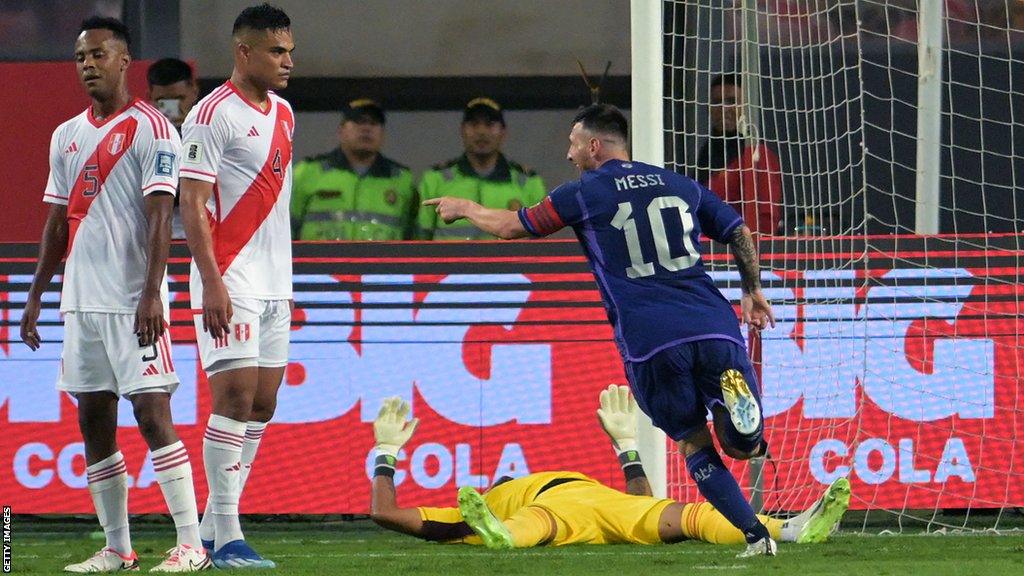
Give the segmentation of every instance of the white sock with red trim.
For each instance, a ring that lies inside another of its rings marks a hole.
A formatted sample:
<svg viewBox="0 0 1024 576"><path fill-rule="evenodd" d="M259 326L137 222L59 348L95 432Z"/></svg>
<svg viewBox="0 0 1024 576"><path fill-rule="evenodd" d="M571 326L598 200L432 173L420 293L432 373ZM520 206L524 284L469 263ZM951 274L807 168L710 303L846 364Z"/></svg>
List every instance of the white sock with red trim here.
<svg viewBox="0 0 1024 576"><path fill-rule="evenodd" d="M215 541L216 533L211 504L212 500L208 495L208 497L201 520L199 530L201 540L209 542Z"/></svg>
<svg viewBox="0 0 1024 576"><path fill-rule="evenodd" d="M132 555L132 549L129 532L127 496L128 496L126 467L122 453L118 451L110 456L86 468L89 490L93 500L99 522L105 533L107 547L126 557Z"/></svg>
<svg viewBox="0 0 1024 576"><path fill-rule="evenodd" d="M212 514L215 531L215 550L234 540L243 539L238 514L238 504L240 496L240 460L246 424L217 414L211 414L204 437L203 450L205 469L210 495L204 518Z"/></svg>
<svg viewBox="0 0 1024 576"><path fill-rule="evenodd" d="M177 545L185 544L197 548L201 547L199 532L199 522L193 482L192 470L184 444L180 440L174 443L151 452L155 473L169 511L174 521L177 533Z"/></svg>
<svg viewBox="0 0 1024 576"><path fill-rule="evenodd" d="M240 482L240 488L243 492L245 487L263 435L267 426L267 422L249 421L246 425L245 437L240 458L241 465Z"/></svg>

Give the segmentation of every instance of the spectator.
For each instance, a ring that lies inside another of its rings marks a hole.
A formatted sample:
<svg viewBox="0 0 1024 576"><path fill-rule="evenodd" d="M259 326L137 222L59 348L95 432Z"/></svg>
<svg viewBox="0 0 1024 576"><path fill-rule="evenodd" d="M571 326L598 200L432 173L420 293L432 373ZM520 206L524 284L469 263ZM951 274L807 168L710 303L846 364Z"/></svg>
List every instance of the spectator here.
<svg viewBox="0 0 1024 576"><path fill-rule="evenodd" d="M180 131L183 121L198 100L198 85L191 66L186 62L176 58L164 58L153 63L147 70L147 80L148 86L147 101L155 107ZM185 240L185 233L179 209L180 196L176 195L174 201L174 209L172 223L172 239Z"/></svg>
<svg viewBox="0 0 1024 576"><path fill-rule="evenodd" d="M516 209L538 203L545 197L546 191L540 177L530 170L506 158L501 151L506 135L506 124L501 107L490 98L477 98L466 104L461 127L461 133L464 145L464 155L435 166L423 175L420 185L420 195L423 200L445 196L451 196L473 200L488 208ZM424 239L454 240L493 239L465 220L447 224L439 220L433 207L420 208L418 220L420 237Z"/></svg>
<svg viewBox="0 0 1024 576"><path fill-rule="evenodd" d="M419 203L410 169L382 155L381 150L384 140L385 112L379 104L369 99L357 99L348 103L342 113L342 120L338 130L339 146L330 152L304 160L295 166L291 210L293 222L293 238L303 240L404 240L412 237Z"/></svg>
<svg viewBox="0 0 1024 576"><path fill-rule="evenodd" d="M782 180L778 156L763 143L751 144L740 132L738 126L743 105L741 80L738 74L724 74L712 80L710 91L711 136L700 150L694 178L722 197L742 215L745 223L754 233L771 234L776 232L781 220L781 194Z"/></svg>
<svg viewBox="0 0 1024 576"><path fill-rule="evenodd" d="M198 85L190 65L184 61L174 58L164 58L153 63L147 71L148 89L148 101L163 113L179 131L184 119L197 101L199 92Z"/></svg>

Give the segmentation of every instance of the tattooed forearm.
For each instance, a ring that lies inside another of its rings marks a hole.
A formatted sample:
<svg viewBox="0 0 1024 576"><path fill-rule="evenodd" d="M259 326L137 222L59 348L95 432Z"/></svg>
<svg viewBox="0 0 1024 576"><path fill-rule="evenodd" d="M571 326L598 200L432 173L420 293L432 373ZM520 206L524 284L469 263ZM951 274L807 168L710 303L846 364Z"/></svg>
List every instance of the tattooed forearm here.
<svg viewBox="0 0 1024 576"><path fill-rule="evenodd" d="M748 294L761 289L760 279L759 260L750 230L746 225L740 225L731 237L730 243L736 264L740 272L742 289L743 293Z"/></svg>

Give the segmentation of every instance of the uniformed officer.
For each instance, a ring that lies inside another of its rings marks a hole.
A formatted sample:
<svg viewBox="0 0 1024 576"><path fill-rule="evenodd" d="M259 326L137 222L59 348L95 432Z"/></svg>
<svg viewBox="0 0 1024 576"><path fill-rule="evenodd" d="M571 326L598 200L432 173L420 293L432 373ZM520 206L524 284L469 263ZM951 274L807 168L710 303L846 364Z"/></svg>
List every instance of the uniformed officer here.
<svg viewBox="0 0 1024 576"><path fill-rule="evenodd" d="M407 167L384 156L380 152L384 140L385 112L379 104L369 98L350 101L342 113L342 121L338 129L339 147L327 153L304 160L295 166L291 210L293 225L293 238L301 240L401 240L413 237L418 204L412 173Z"/></svg>
<svg viewBox="0 0 1024 576"><path fill-rule="evenodd" d="M506 136L506 124L501 107L493 99L480 97L472 100L465 107L461 130L465 153L459 157L437 165L422 175L419 190L421 200L446 196L468 198L490 208L516 209L540 202L547 193L541 178L530 170L507 158L500 152ZM432 205L419 210L418 222L420 239L457 240L488 239L494 238L482 232L464 219L448 225L438 219Z"/></svg>

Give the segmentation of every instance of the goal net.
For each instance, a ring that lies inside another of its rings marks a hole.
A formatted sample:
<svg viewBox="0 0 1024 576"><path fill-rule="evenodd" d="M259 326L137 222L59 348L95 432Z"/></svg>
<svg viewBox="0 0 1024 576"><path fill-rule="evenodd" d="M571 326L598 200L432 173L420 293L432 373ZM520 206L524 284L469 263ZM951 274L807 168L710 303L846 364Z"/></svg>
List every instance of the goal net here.
<svg viewBox="0 0 1024 576"><path fill-rule="evenodd" d="M1024 165L1024 5L1016 0L665 0L655 22L638 22L634 6L634 140L663 139L665 166L699 179L737 208L760 238L764 286L778 320L778 326L749 341L762 380L770 461L731 464L757 506L769 511L796 511L810 504L833 478L848 476L853 484L852 508L865 510L862 528L922 526L929 528L1004 528L1021 522L1015 508L1024 506L1024 350L1020 279L1024 209L1016 179ZM669 444L663 478L669 495L689 502L700 497L678 452ZM738 276L726 249L710 246L705 263L729 300L739 302ZM645 73L637 59L636 36L658 30L664 56L661 74Z"/></svg>

